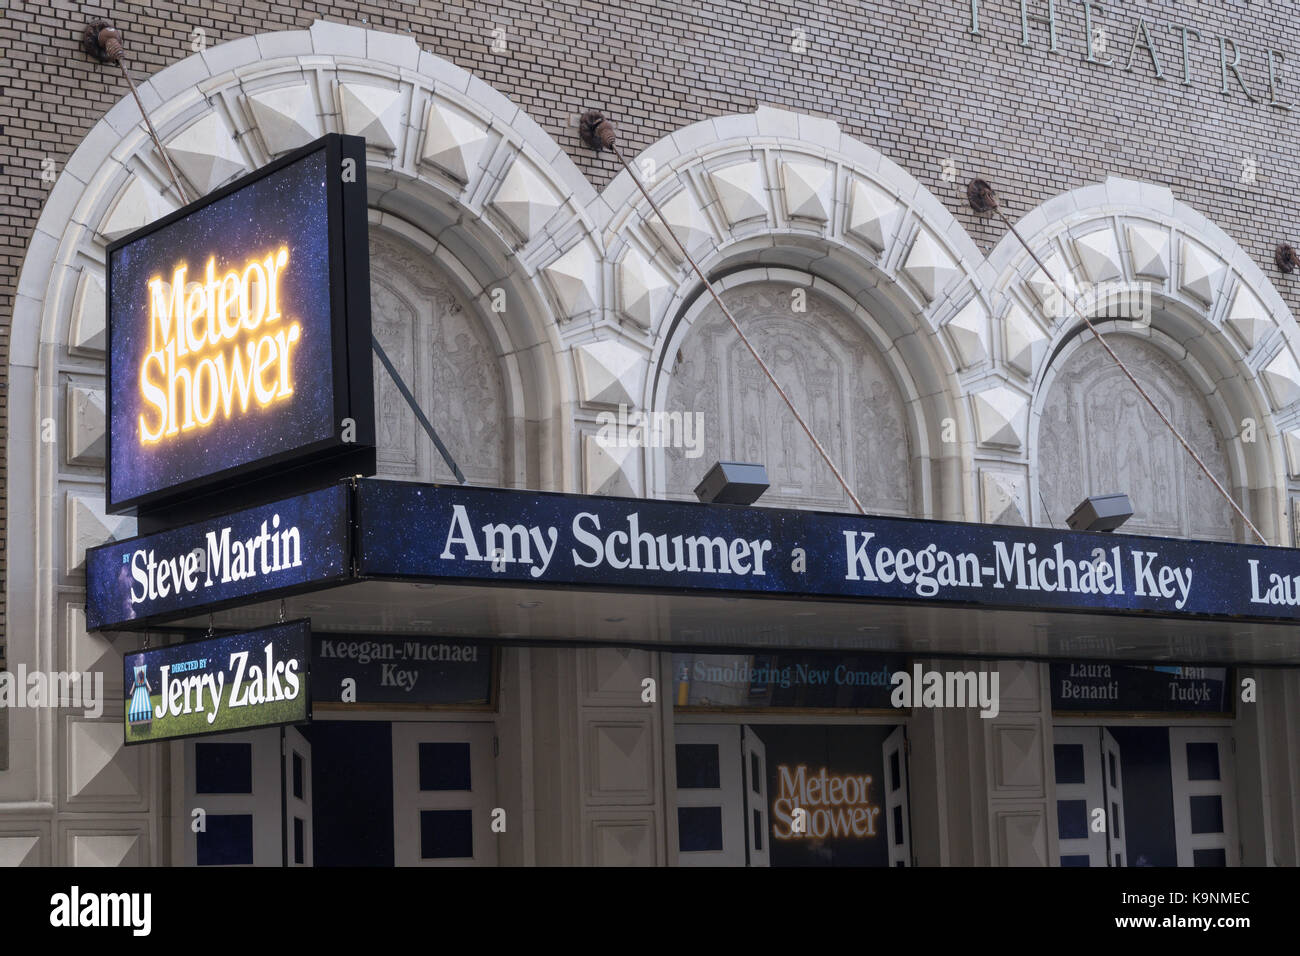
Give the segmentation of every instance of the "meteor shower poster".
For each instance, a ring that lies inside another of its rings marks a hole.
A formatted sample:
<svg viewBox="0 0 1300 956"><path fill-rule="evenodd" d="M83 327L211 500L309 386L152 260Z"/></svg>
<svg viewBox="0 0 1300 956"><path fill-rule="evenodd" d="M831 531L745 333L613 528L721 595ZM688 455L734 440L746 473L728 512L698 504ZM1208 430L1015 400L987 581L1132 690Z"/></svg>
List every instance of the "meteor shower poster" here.
<svg viewBox="0 0 1300 956"><path fill-rule="evenodd" d="M771 866L889 866L889 815L887 811L884 745L894 727L838 725L747 725L744 732L756 735L765 751ZM794 824L794 809L801 808L807 813L803 830Z"/></svg>

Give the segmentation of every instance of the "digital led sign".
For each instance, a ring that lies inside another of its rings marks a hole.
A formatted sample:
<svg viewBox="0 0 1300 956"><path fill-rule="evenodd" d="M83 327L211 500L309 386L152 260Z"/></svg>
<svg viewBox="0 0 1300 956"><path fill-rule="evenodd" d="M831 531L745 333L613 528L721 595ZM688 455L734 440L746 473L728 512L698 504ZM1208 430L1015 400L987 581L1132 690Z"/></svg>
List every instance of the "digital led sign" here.
<svg viewBox="0 0 1300 956"><path fill-rule="evenodd" d="M113 513L157 510L206 493L307 464L315 482L374 469L363 464L374 446L364 139L330 135L116 242L107 248L108 410L107 509Z"/></svg>
<svg viewBox="0 0 1300 956"><path fill-rule="evenodd" d="M256 600L264 600L339 583L349 576L351 551L349 489L341 483L326 488L193 523L88 549L86 557L87 625L89 630L138 626Z"/></svg>
<svg viewBox="0 0 1300 956"><path fill-rule="evenodd" d="M310 663L310 623L304 619L245 632L130 653L124 656L124 743L133 744L307 721L311 716L311 696L308 686Z"/></svg>

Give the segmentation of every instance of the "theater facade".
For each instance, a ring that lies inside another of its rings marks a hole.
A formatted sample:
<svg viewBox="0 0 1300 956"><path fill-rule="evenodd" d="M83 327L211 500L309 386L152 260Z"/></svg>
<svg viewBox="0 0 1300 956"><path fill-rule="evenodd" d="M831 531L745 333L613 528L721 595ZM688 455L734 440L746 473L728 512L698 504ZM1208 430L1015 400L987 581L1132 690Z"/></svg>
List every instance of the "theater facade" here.
<svg viewBox="0 0 1300 956"><path fill-rule="evenodd" d="M367 239L372 399L374 464L352 476L162 517L118 513L169 484L121 459L106 437L122 399L108 394L117 243L184 206L129 94L96 120L61 165L25 243L9 329L3 667L12 675L103 674L101 712L70 700L0 707L0 861L7 865L1294 866L1300 857L1300 339L1293 282L1246 232L1249 195L1198 208L1192 167L1131 159L1088 177L1063 169L1056 140L1006 148L1060 173L1054 192L976 135L966 154L917 160L913 140L936 116L919 112L905 133L861 131L887 78L922 95L943 71L881 65L851 120L747 91L749 105L620 142L664 214L656 217L627 172L578 143L575 121L566 129L412 33L319 20L175 54L140 89L190 199L213 193L332 134L363 138L364 203L348 234ZM1140 98L1219 96L1285 125L1285 52L1252 52L1235 69L1206 24L1186 60L1171 59L1169 26L1115 17L1083 33L1073 11L1020 17L1018 4L954 4L949 35L911 34L917 52L981 57L993 71L1088 69ZM252 345L254 410L314 394L343 373L333 350L316 350L328 314ZM157 325L154 410L133 408L156 445L208 413L198 362L180 393L171 359L202 335ZM863 503L860 516L683 258L673 235L695 256ZM762 463L770 486L753 506L698 503L693 490L715 461ZM1073 313L1087 314L1263 536L1261 545ZM965 207L965 181L992 178L1021 237L1066 289L1066 299L1016 238ZM1113 534L1070 530L1065 519L1089 495L1128 494L1134 515ZM231 464L266 435L252 427L182 467ZM256 322L245 270L230 282L230 337ZM283 275L288 303L299 252L258 256L244 266ZM240 665L210 684L196 675L209 647ZM459 483L408 403L422 408L467 480ZM1104 170L1105 139L1087 132L1074 144ZM242 727L239 708L283 706L277 717ZM211 361L237 361L213 324ZM1005 94L1019 81L989 74L989 88Z"/></svg>

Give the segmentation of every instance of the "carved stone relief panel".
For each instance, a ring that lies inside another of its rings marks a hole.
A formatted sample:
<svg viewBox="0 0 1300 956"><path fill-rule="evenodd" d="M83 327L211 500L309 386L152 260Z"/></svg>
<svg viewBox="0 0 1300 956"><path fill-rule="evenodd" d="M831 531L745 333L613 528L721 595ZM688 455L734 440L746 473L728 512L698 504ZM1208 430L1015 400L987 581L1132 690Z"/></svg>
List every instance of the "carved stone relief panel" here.
<svg viewBox="0 0 1300 956"><path fill-rule="evenodd" d="M765 281L724 292L725 299L760 354L870 512L908 514L912 500L909 448L902 397L880 356L850 315L826 298L807 290L805 312L793 312L790 286ZM666 411L698 416L703 430L702 455L688 458L689 448L667 447L667 491L674 496L687 497L715 460L738 460L765 464L771 486L761 503L791 507L848 509L848 498L795 419L716 305L711 305L698 317L676 358Z"/></svg>
<svg viewBox="0 0 1300 956"><path fill-rule="evenodd" d="M475 314L467 308L433 261L402 241L371 232L371 317L374 333L471 484L502 485L506 429L503 379L496 352ZM386 477L453 482L453 476L376 355L374 369L379 474Z"/></svg>
<svg viewBox="0 0 1300 956"><path fill-rule="evenodd" d="M1231 509L1165 425L1094 339L1072 352L1050 387L1039 426L1038 461L1041 494L1054 524L1063 527L1065 519L1087 495L1121 492L1129 494L1135 514L1123 527L1123 532L1228 540L1234 537ZM1224 488L1231 488L1223 443L1210 419L1208 408L1199 388L1159 348L1137 338L1112 334L1107 340L1165 414L1176 425Z"/></svg>

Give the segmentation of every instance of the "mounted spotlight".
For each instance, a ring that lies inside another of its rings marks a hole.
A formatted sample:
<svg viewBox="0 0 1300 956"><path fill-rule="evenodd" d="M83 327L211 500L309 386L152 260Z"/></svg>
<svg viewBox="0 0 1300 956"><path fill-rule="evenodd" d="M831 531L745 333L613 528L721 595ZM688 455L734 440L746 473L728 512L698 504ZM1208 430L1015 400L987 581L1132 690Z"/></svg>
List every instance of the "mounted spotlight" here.
<svg viewBox="0 0 1300 956"><path fill-rule="evenodd" d="M1124 524L1133 514L1131 503L1127 495L1119 493L1087 497L1066 520L1071 530L1082 531L1110 532Z"/></svg>
<svg viewBox="0 0 1300 956"><path fill-rule="evenodd" d="M769 487L765 467L759 464L719 461L713 466L695 489L696 496L702 503L749 505L758 499Z"/></svg>

